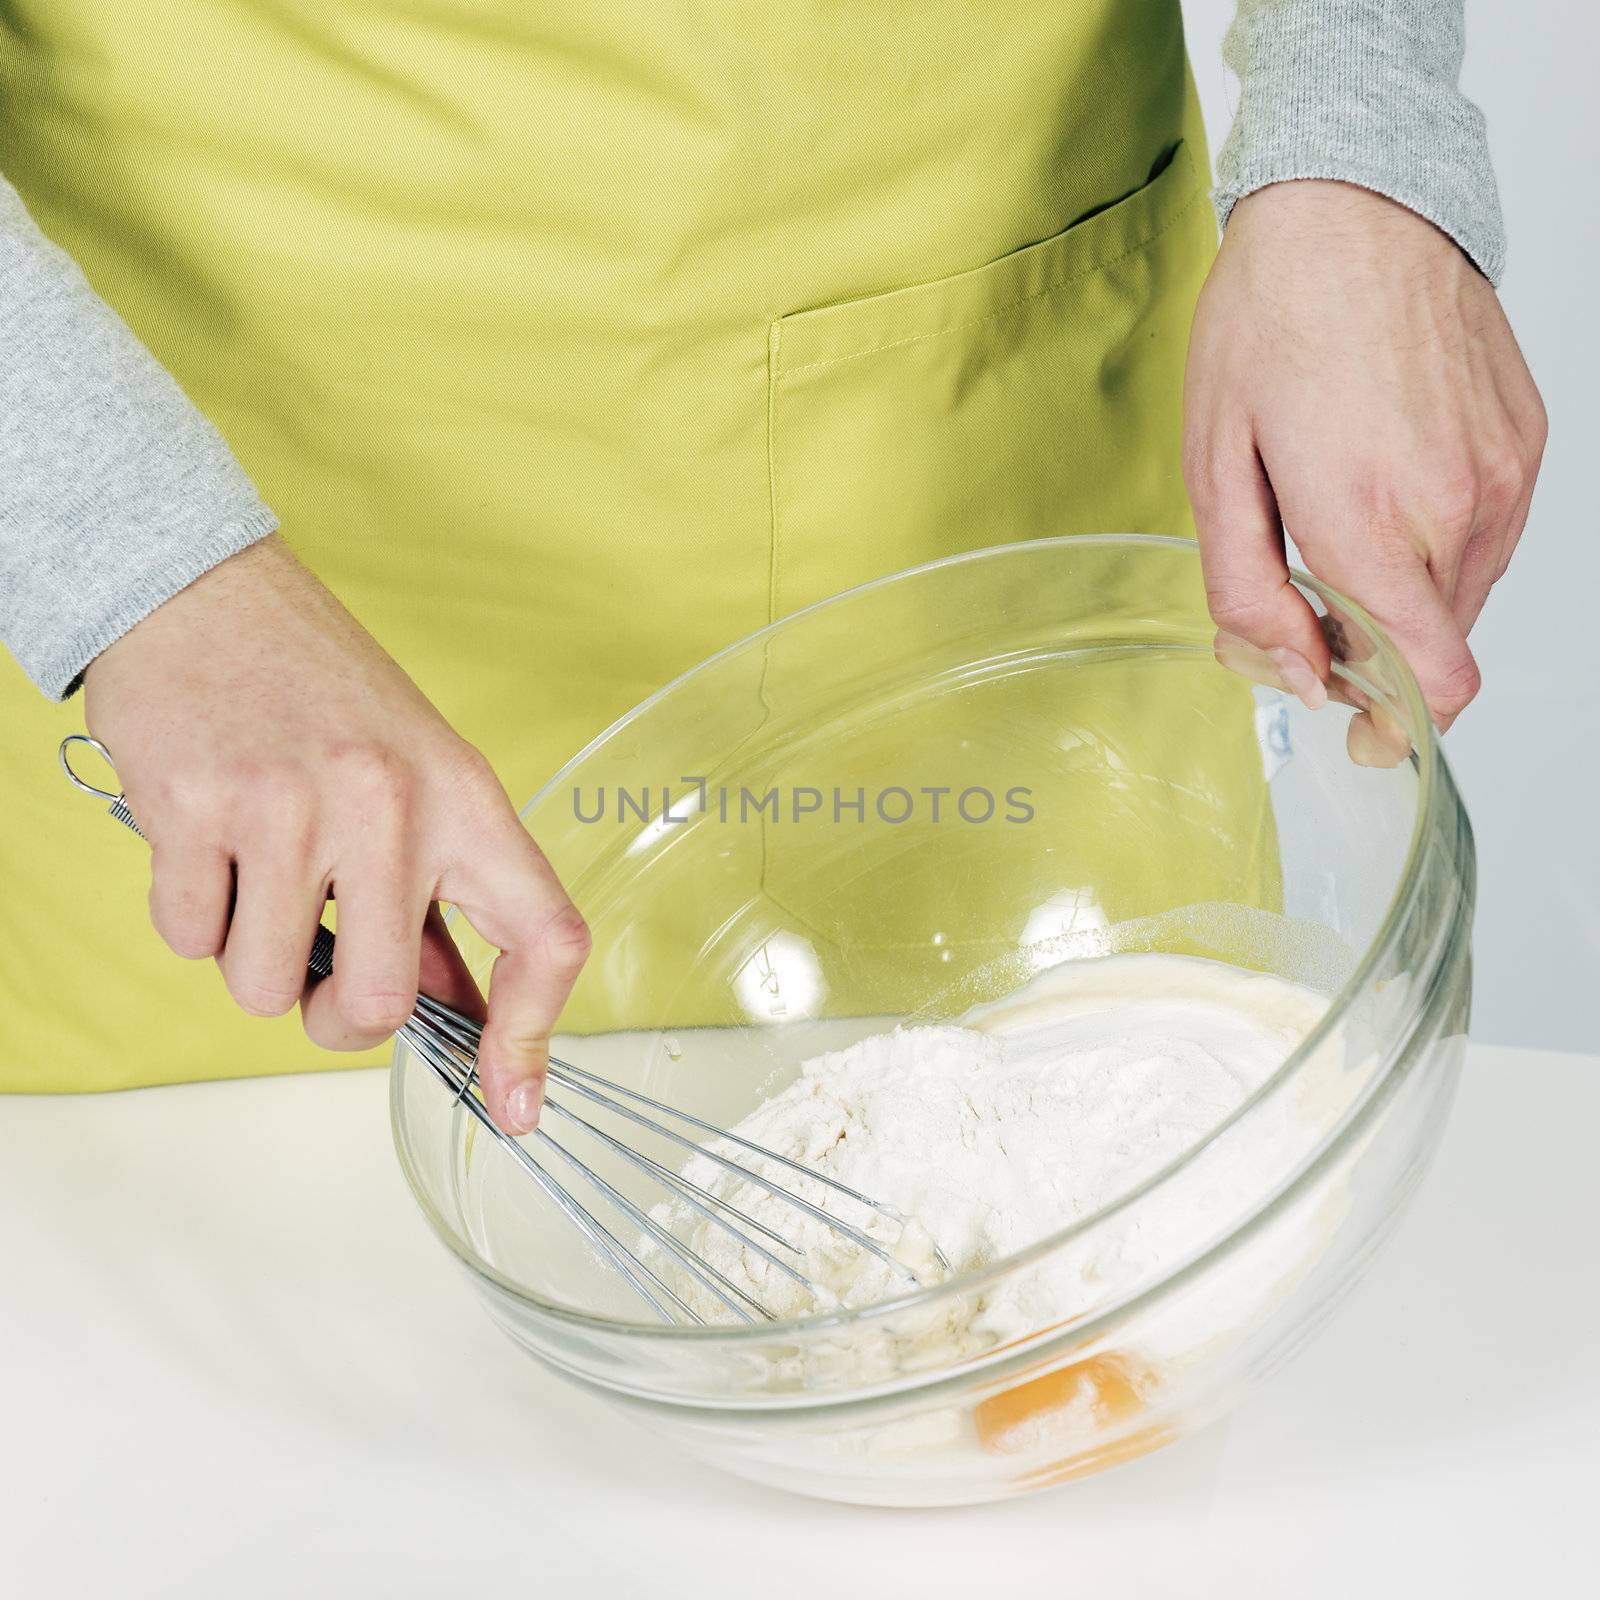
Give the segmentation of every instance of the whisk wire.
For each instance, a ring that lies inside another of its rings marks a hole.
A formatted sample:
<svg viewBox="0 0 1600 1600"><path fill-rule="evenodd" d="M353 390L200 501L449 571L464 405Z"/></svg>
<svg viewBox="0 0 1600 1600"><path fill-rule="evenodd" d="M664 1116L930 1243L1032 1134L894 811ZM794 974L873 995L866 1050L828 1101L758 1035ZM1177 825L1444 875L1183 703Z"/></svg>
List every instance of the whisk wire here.
<svg viewBox="0 0 1600 1600"><path fill-rule="evenodd" d="M884 1262L898 1276L916 1285L916 1275L882 1244L802 1196L749 1167L654 1120L588 1084L566 1079L557 1073L553 1061L550 1081L712 1162L739 1178L794 1206ZM815 1178L803 1168L751 1142L737 1138L732 1141L762 1157L768 1157Z"/></svg>
<svg viewBox="0 0 1600 1600"><path fill-rule="evenodd" d="M479 1095L471 1093L471 1081L458 1062L422 1029L409 1021L400 1031L403 1038L487 1133L505 1148L573 1224L667 1323L677 1320L652 1290L651 1284L679 1308L680 1312L694 1324L704 1322L690 1305L558 1182L518 1141L507 1136L493 1122Z"/></svg>
<svg viewBox="0 0 1600 1600"><path fill-rule="evenodd" d="M915 1272L878 1241L781 1184L620 1102L618 1096L679 1120L843 1196L903 1228L905 1217L827 1174L819 1173L788 1157L644 1093L624 1087L553 1055L549 1063L549 1081L709 1160L813 1217L885 1263L901 1280L915 1287L920 1284ZM481 1037L481 1026L432 997L419 996L418 1007L432 1022L464 1047Z"/></svg>
<svg viewBox="0 0 1600 1600"><path fill-rule="evenodd" d="M740 1319L747 1322L753 1320L747 1307L770 1321L773 1314L728 1278L717 1268L697 1255L685 1244L541 1127L532 1135L543 1146L553 1150L631 1219L662 1248L677 1259L687 1272Z"/></svg>
<svg viewBox="0 0 1600 1600"><path fill-rule="evenodd" d="M766 1227L696 1184L630 1147L560 1104L551 1101L549 1109L570 1120L634 1165L641 1167L661 1185L710 1222L737 1238L744 1248L758 1255L803 1287L821 1302L827 1294L796 1268L748 1236L713 1210L712 1205L722 1205L753 1227L777 1239L779 1243L799 1254L799 1248L782 1239ZM764 1307L758 1307L768 1318L773 1314Z"/></svg>

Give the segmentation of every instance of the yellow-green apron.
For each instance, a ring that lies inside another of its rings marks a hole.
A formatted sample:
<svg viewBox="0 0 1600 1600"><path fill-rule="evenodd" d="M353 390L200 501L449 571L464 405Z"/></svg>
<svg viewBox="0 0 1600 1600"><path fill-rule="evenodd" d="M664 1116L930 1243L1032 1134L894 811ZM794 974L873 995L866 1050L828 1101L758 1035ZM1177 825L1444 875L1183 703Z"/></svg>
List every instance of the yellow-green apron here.
<svg viewBox="0 0 1600 1600"><path fill-rule="evenodd" d="M853 0L0 0L0 163L34 213L228 437L302 555L495 767L518 802L606 723L696 660L781 614L862 580L965 548L1061 532L1189 529L1178 465L1181 370L1190 309L1214 247L1201 127L1174 0ZM0 1087L82 1089L350 1064L306 1044L293 1017L267 1024L234 1011L214 970L173 959L145 921L145 852L63 785L53 752L82 712L45 703L9 662L0 669L0 873L9 909L0 933Z"/></svg>

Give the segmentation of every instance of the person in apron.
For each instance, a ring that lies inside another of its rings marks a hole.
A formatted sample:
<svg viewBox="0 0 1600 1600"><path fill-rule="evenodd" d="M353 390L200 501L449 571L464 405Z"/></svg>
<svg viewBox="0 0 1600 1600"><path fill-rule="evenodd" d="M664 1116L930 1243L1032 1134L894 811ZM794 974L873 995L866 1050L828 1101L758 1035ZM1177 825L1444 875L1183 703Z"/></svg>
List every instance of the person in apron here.
<svg viewBox="0 0 1600 1600"><path fill-rule="evenodd" d="M14 910L0 937L7 987L0 1085L15 1090L91 1089L375 1062L414 994L417 936L426 916L423 985L465 1000L431 903L452 900L501 948L482 1060L492 1108L511 1127L532 1122L545 1041L586 953L587 931L509 809L620 713L720 646L851 584L981 545L1080 531L1194 531L1180 464L1184 355L1193 307L1217 250L1203 131L1175 0L1022 0L997 16L964 0L724 7L484 0L471 8L224 3L55 0L19 7L0 56L0 164L35 218L221 430L316 582L271 538L216 567L102 652L88 672L88 711L153 838L155 925L180 954L220 957L230 990L172 955L144 918L150 864L118 829L72 823L50 752L78 718L13 675L1 683L0 867ZM1233 827L1185 859L1198 891L1273 903L1270 819L1259 784L1240 786ZM317 913L330 886L339 899L341 968L306 1001L311 1044L288 1017L242 1019L292 1009ZM206 797L168 780L188 757L228 765L231 789ZM252 811L277 843L235 869L224 833ZM315 825L330 806L359 820L335 863ZM1243 695L1218 713L1245 750L1252 739ZM410 878L365 902L362 888L404 858ZM1140 868L1130 860L1123 915L1141 913Z"/></svg>

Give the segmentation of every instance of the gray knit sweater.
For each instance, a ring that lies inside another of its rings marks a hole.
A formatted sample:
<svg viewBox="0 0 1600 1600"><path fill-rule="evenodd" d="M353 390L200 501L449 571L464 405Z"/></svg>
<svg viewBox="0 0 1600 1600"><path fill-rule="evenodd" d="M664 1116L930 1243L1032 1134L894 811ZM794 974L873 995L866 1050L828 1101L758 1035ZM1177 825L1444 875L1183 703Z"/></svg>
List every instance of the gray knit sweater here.
<svg viewBox="0 0 1600 1600"><path fill-rule="evenodd" d="M46 695L65 698L100 651L202 572L271 532L277 522L216 432L65 256L35 228L14 192L0 179L0 639ZM1437 223L1496 282L1504 262L1501 220L1481 115L1459 92L1464 0L1241 0L1223 50L1242 87L1238 115L1218 158L1217 207L1223 223L1235 201L1270 182L1307 177L1344 179L1383 193Z"/></svg>

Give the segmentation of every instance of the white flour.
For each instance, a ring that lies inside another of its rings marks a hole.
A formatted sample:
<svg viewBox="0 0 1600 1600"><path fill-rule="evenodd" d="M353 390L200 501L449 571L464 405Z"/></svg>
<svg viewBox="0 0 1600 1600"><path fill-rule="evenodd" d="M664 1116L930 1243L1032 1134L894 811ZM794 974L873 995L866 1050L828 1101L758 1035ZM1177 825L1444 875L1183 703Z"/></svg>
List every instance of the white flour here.
<svg viewBox="0 0 1600 1600"><path fill-rule="evenodd" d="M931 1281L924 1229L958 1272L992 1263L1103 1207L1195 1145L1273 1073L1325 1012L1324 997L1279 979L1196 958L1134 954L1064 963L1005 1001L969 1013L962 1026L896 1028L803 1064L798 1079L739 1123L736 1132L843 1182L915 1219L904 1233L880 1221L867 1228ZM1095 1283L1161 1264L1164 1228L1148 1210L1085 1253L1006 1280L958 1313L961 1325L924 1330L943 1345L950 1337L996 1344L1070 1316ZM806 1250L802 1270L848 1306L866 1305L906 1291L892 1268L699 1156L684 1173L797 1241ZM658 1210L715 1266L780 1316L800 1316L815 1306L801 1286L713 1225L666 1205ZM861 1210L814 1185L809 1196L855 1225L864 1221ZM1217 1183L1247 1198L1259 1175L1223 1165ZM697 1290L695 1307L714 1321L728 1321L726 1310Z"/></svg>

